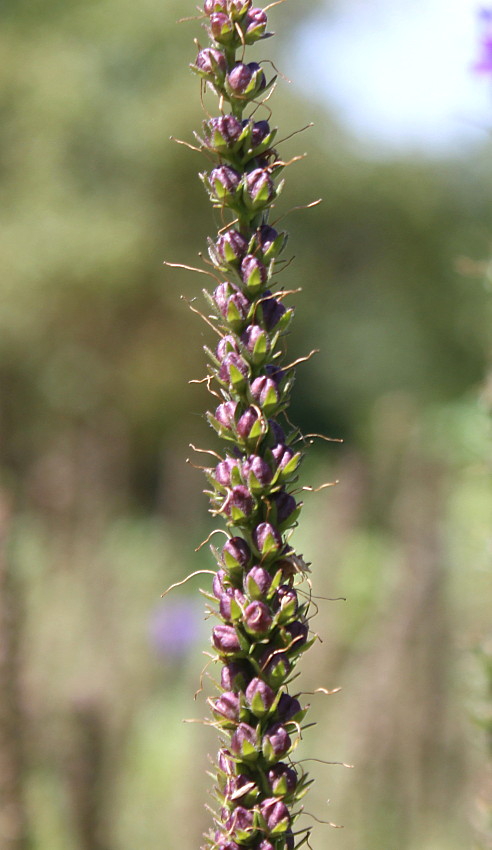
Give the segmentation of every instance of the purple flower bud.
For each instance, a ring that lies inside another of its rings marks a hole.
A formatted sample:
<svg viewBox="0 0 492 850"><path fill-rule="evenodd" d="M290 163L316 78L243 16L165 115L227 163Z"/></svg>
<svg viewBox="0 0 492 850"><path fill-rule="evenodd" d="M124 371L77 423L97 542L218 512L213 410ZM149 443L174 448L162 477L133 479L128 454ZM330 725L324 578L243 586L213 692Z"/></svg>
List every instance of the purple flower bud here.
<svg viewBox="0 0 492 850"><path fill-rule="evenodd" d="M286 723L293 719L298 714L303 710L298 700L285 692L281 695L278 705L276 715L282 723Z"/></svg>
<svg viewBox="0 0 492 850"><path fill-rule="evenodd" d="M279 532L269 523L265 522L259 524L255 529L253 533L253 540L254 544L260 553L264 555L279 551L282 545L282 539Z"/></svg>
<svg viewBox="0 0 492 850"><path fill-rule="evenodd" d="M244 662L231 661L223 666L221 672L221 686L228 691L244 691L251 677L251 668Z"/></svg>
<svg viewBox="0 0 492 850"><path fill-rule="evenodd" d="M258 795L259 791L258 787L249 777L244 774L240 774L236 776L232 776L226 780L224 792L226 800L229 804L237 800L241 800L247 806L253 803Z"/></svg>
<svg viewBox="0 0 492 850"><path fill-rule="evenodd" d="M214 850L241 850L241 848L236 842L232 840L226 835L217 831L214 836L215 840L214 846Z"/></svg>
<svg viewBox="0 0 492 850"><path fill-rule="evenodd" d="M251 455L243 461L242 471L244 479L247 480L248 486L254 491L258 491L258 488L263 489L268 486L273 477L273 473L267 463L260 457L256 455Z"/></svg>
<svg viewBox="0 0 492 850"><path fill-rule="evenodd" d="M245 577L244 582L245 591L253 598L258 598L264 596L270 588L272 580L269 572L263 567L254 565Z"/></svg>
<svg viewBox="0 0 492 850"><path fill-rule="evenodd" d="M253 353L256 347L266 354L270 349L270 343L264 329L258 325L254 324L248 326L242 335L241 340L248 350L249 352Z"/></svg>
<svg viewBox="0 0 492 850"><path fill-rule="evenodd" d="M235 27L229 16L223 12L213 12L210 16L210 32L213 38L218 42L227 44L235 34Z"/></svg>
<svg viewBox="0 0 492 850"><path fill-rule="evenodd" d="M212 80L217 74L222 81L228 68L224 54L220 50L213 48L205 48L199 52L194 66L208 78Z"/></svg>
<svg viewBox="0 0 492 850"><path fill-rule="evenodd" d="M262 741L262 751L267 761L272 762L276 762L282 757L287 754L292 744L290 737L285 727L277 723L270 727L264 735Z"/></svg>
<svg viewBox="0 0 492 850"><path fill-rule="evenodd" d="M209 179L211 185L214 189L216 195L219 200L227 199L229 196L233 196L237 191L241 178L239 173L231 167L226 165L222 165L215 168L210 172Z"/></svg>
<svg viewBox="0 0 492 850"><path fill-rule="evenodd" d="M248 706L254 715L259 718L265 716L273 705L276 695L274 691L261 679L256 677L251 680L245 692L246 699Z"/></svg>
<svg viewBox="0 0 492 850"><path fill-rule="evenodd" d="M257 745L258 746L257 734L255 729L247 723L242 722L238 726L236 730L231 737L230 748L233 754L247 760L256 758L258 755Z"/></svg>
<svg viewBox="0 0 492 850"><path fill-rule="evenodd" d="M221 748L218 753L217 764L219 770L226 775L230 776L235 774L236 765L235 761L232 757L230 751L224 748Z"/></svg>
<svg viewBox="0 0 492 850"><path fill-rule="evenodd" d="M227 334L226 336L222 337L217 346L216 351L216 355L219 360L222 361L226 355L233 351L237 353L238 351L238 347L236 339L232 334Z"/></svg>
<svg viewBox="0 0 492 850"><path fill-rule="evenodd" d="M308 626L300 621L297 620L286 625L284 628L290 639L289 643L291 644L293 649L298 648L306 643L309 633Z"/></svg>
<svg viewBox="0 0 492 850"><path fill-rule="evenodd" d="M269 428L269 433L273 439L273 443L283 443L285 440L285 433L281 426L274 420L268 420Z"/></svg>
<svg viewBox="0 0 492 850"><path fill-rule="evenodd" d="M247 487L243 485L237 485L232 488L230 495L223 507L224 513L238 523L241 518L250 516L254 512L255 503L251 494Z"/></svg>
<svg viewBox="0 0 492 850"><path fill-rule="evenodd" d="M250 307L250 303L246 296L241 292L232 283L226 282L221 284L213 291L213 297L221 314L234 326L237 320L241 324L246 318Z"/></svg>
<svg viewBox="0 0 492 850"><path fill-rule="evenodd" d="M230 487L231 483L231 474L233 469L238 467L238 460L231 457L226 457L225 459L217 464L214 474L216 481L224 487Z"/></svg>
<svg viewBox="0 0 492 850"><path fill-rule="evenodd" d="M241 278L245 286L257 292L264 285L267 280L267 271L263 263L253 255L250 254L245 256L241 264Z"/></svg>
<svg viewBox="0 0 492 850"><path fill-rule="evenodd" d="M275 797L266 799L261 803L260 810L265 820L269 831L282 832L286 830L290 824L290 816L286 805Z"/></svg>
<svg viewBox="0 0 492 850"><path fill-rule="evenodd" d="M271 131L269 124L266 120L261 120L254 123L251 132L251 140L253 148L257 147L270 135Z"/></svg>
<svg viewBox="0 0 492 850"><path fill-rule="evenodd" d="M272 450L272 454L274 458L279 469L284 469L294 456L295 452L289 447L282 443L278 443Z"/></svg>
<svg viewBox="0 0 492 850"><path fill-rule="evenodd" d="M285 796L294 792L297 785L297 775L294 769L282 762L278 762L277 764L271 767L268 771L267 777L272 791L275 796Z"/></svg>
<svg viewBox="0 0 492 850"><path fill-rule="evenodd" d="M259 8L251 8L248 12L246 18L246 28L245 35L246 43L250 43L259 38L265 33L267 22L267 16L264 10Z"/></svg>
<svg viewBox="0 0 492 850"><path fill-rule="evenodd" d="M219 608L222 618L226 621L230 621L236 619L240 616L241 608L245 606L246 600L244 594L238 589L234 589L229 587L224 590L219 600ZM232 606L233 600L237 603L236 607L236 611L233 615Z"/></svg>
<svg viewBox="0 0 492 850"><path fill-rule="evenodd" d="M228 264L234 265L240 262L246 253L248 244L246 239L235 229L231 229L219 236L216 243L216 248L221 258Z"/></svg>
<svg viewBox="0 0 492 850"><path fill-rule="evenodd" d="M251 6L252 0L229 0L229 10L232 17L235 18L242 17L247 11Z"/></svg>
<svg viewBox="0 0 492 850"><path fill-rule="evenodd" d="M256 168L247 175L246 180L246 197L248 198L253 209L259 209L268 205L275 198L275 186L267 170L260 168Z"/></svg>
<svg viewBox="0 0 492 850"><path fill-rule="evenodd" d="M264 603L254 599L246 608L244 612L244 626L249 633L261 635L265 634L270 630L272 623L272 618L268 606Z"/></svg>
<svg viewBox="0 0 492 850"><path fill-rule="evenodd" d="M231 94L237 97L243 97L248 95L253 96L266 87L266 81L264 73L258 63L252 62L245 64L239 61L227 75L226 84Z"/></svg>
<svg viewBox="0 0 492 850"><path fill-rule="evenodd" d="M240 650L239 640L233 625L220 624L214 627L212 635L213 644L218 651L227 654L234 654Z"/></svg>
<svg viewBox="0 0 492 850"><path fill-rule="evenodd" d="M250 370L248 364L242 356L235 352L229 352L223 359L218 373L221 380L232 385L237 388L244 385L244 381L248 378ZM241 380L240 375L245 380Z"/></svg>
<svg viewBox="0 0 492 850"><path fill-rule="evenodd" d="M221 11L225 12L227 7L227 0L204 0L204 12L207 16L211 14L215 11Z"/></svg>
<svg viewBox="0 0 492 850"><path fill-rule="evenodd" d="M278 323L287 310L280 301L272 297L261 300L261 306L263 321L267 329L268 330L272 330Z"/></svg>
<svg viewBox="0 0 492 850"><path fill-rule="evenodd" d="M280 585L275 595L273 604L276 611L280 609L284 610L288 608L292 617L296 615L298 607L298 599L296 590L288 585Z"/></svg>
<svg viewBox="0 0 492 850"><path fill-rule="evenodd" d="M212 701L212 707L213 713L221 719L237 722L239 720L240 704L239 696L231 691L222 693L218 698Z"/></svg>
<svg viewBox="0 0 492 850"><path fill-rule="evenodd" d="M237 408L237 402L233 401L228 401L220 404L216 409L214 414L215 418L224 428L231 429L235 423L235 415Z"/></svg>
<svg viewBox="0 0 492 850"><path fill-rule="evenodd" d="M253 833L254 812L251 810L241 806L237 806L226 820L225 825L228 832L235 835L239 840L243 840Z"/></svg>
<svg viewBox="0 0 492 850"><path fill-rule="evenodd" d="M286 654L275 649L267 649L262 655L260 661L262 674L273 689L278 689L288 675L291 669L291 665Z"/></svg>
<svg viewBox="0 0 492 850"><path fill-rule="evenodd" d="M276 850L276 846L275 846L267 839L263 839L258 846L257 850Z"/></svg>
<svg viewBox="0 0 492 850"><path fill-rule="evenodd" d="M244 440L249 440L251 433L251 431L258 421L258 412L252 407L248 407L239 419L237 423L237 431L239 436Z"/></svg>
<svg viewBox="0 0 492 850"><path fill-rule="evenodd" d="M225 564L226 568L228 568L232 565L237 565L244 569L248 565L251 558L251 552L249 546L243 538L236 536L229 539L225 544L222 550L222 558Z"/></svg>
<svg viewBox="0 0 492 850"><path fill-rule="evenodd" d="M297 508L297 504L293 496L284 491L280 491L271 498L275 506L277 514L277 522L281 524L285 523Z"/></svg>
<svg viewBox="0 0 492 850"><path fill-rule="evenodd" d="M232 147L239 138L243 130L243 124L233 115L221 115L217 118L210 118L210 120L204 123L204 130L205 140L211 149L220 151Z"/></svg>
<svg viewBox="0 0 492 850"><path fill-rule="evenodd" d="M279 399L277 386L274 380L263 375L254 379L250 386L251 397L258 403L260 407L273 408L278 404Z"/></svg>
<svg viewBox="0 0 492 850"><path fill-rule="evenodd" d="M213 581L213 592L216 598L220 599L221 595L226 591L226 587L224 584L224 580L227 575L224 569L218 569L214 576Z"/></svg>

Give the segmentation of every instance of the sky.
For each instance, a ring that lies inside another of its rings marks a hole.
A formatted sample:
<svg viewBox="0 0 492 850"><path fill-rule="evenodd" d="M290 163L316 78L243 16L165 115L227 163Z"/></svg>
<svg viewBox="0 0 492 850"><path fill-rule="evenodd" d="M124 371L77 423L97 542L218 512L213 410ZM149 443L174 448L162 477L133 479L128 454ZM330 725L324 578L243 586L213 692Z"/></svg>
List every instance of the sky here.
<svg viewBox="0 0 492 850"><path fill-rule="evenodd" d="M475 0L339 0L304 25L295 75L302 84L312 86L313 78L322 95L336 111L339 121L366 145L375 150L423 151L430 155L469 152L471 146L485 142L492 127L492 77L473 73L472 67L478 56L478 9L482 6L492 9L492 1L480 3Z"/></svg>

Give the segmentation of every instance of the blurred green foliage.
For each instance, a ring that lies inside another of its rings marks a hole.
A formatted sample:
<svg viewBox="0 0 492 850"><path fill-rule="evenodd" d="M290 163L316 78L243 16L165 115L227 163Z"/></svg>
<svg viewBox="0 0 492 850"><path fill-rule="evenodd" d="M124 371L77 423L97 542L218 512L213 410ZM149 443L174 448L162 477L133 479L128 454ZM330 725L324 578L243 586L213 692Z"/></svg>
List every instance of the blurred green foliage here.
<svg viewBox="0 0 492 850"><path fill-rule="evenodd" d="M205 372L201 345L211 341L207 330L179 297L199 297L204 278L163 266L163 260L199 265L207 234L216 232L197 173L207 163L169 137L190 141L201 120L198 85L185 66L193 59L197 23L174 23L194 10L179 0L63 0L3 0L0 42L0 259L1 478L16 507L11 557L27 607L22 639L29 749L28 799L35 850L101 850L82 844L69 820L65 756L75 745L70 723L101 722L112 837L102 850L172 846L178 816L183 826L181 847L193 848L204 825L202 774L213 737L178 722L193 711L191 695L198 686L199 653L179 670L150 656L146 642L147 618L162 589L195 569L211 567L205 550L194 557L192 550L209 531L199 474L184 465L189 443L214 444L202 414L208 402L205 390L186 384ZM487 410L477 399L490 351L491 297L479 264L489 253L492 230L492 181L487 148L466 160L397 159L375 162L356 155L317 91L310 100L282 82L271 103L281 139L314 120L315 128L284 143L284 159L306 149L310 156L290 168L278 213L296 260L283 274L286 288L302 286L291 348L293 359L315 346L322 353L299 368L291 417L306 431L345 437L345 447L317 445L305 473L315 482L340 477L340 491L319 497L318 509L307 503L303 542L318 593L350 597L343 607L321 609L319 630L326 636L317 667L331 681L311 681L311 686L346 684L341 709L325 708L310 752L369 765L348 780L322 772L317 813L333 786L347 829L330 837L330 847L455 849L464 843L455 821L446 827L446 785L456 797L455 818L463 827L470 766L460 720L464 677L453 653L479 634L490 609L490 574L483 551L492 503L482 466L489 436ZM279 37L276 60L288 77L301 5L291 4L270 13ZM391 716L375 741L376 718L384 714L369 685L387 662ZM398 660L384 653L390 647L402 647L401 666L419 698L409 717L400 715L404 690ZM405 602L430 574L437 582L408 613L405 633L397 632ZM288 212L321 196L324 204L305 212ZM425 786L424 777L433 778L435 795ZM420 685L410 679L425 668Z"/></svg>

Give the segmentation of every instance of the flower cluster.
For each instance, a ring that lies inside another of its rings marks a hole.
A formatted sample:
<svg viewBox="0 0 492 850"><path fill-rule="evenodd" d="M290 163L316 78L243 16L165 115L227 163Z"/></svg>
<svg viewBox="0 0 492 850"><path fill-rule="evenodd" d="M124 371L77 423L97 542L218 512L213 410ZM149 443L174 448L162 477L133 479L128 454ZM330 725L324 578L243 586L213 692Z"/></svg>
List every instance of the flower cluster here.
<svg viewBox="0 0 492 850"><path fill-rule="evenodd" d="M206 417L227 446L223 456L206 472L212 513L223 518L229 535L221 551L214 550L218 567L213 584L213 613L220 619L213 629L212 643L222 665L219 695L210 699L211 711L222 740L216 763L216 795L219 805L215 824L205 845L213 850L294 850L296 806L310 784L306 775L292 760L306 710L288 689L298 658L315 640L308 633L307 601L303 601L295 584L305 566L288 541L301 509L294 490L302 454L296 447L300 433L278 421L288 406L294 376L293 367L285 364L285 339L294 311L283 303L287 294L275 281L287 236L269 224L269 215L283 185L277 179L284 165L273 145L277 129L257 116L258 108L271 86L260 63L244 61L245 47L267 37L267 14L247 0L205 0L203 10L211 46L200 49L192 68L219 97L220 114L205 121L196 139L214 166L200 176L213 205L220 213L222 227L215 239L209 239L209 255L219 282L213 292L206 294L219 340L215 350L206 349L209 360L209 379L220 402Z"/></svg>

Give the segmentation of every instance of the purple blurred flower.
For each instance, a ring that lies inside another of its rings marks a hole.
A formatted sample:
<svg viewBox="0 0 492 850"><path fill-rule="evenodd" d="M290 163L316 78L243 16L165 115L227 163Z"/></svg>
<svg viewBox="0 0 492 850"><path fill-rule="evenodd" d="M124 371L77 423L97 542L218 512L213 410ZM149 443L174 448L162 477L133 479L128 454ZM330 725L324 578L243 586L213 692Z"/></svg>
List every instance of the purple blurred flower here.
<svg viewBox="0 0 492 850"><path fill-rule="evenodd" d="M148 628L149 643L156 654L166 660L179 659L186 655L196 643L200 635L199 623L200 619L198 613L201 609L197 602L184 596L171 601L165 600L155 608L150 617Z"/></svg>
<svg viewBox="0 0 492 850"><path fill-rule="evenodd" d="M478 73L492 74L492 9L483 7L478 11L479 35L479 58L472 66L474 71Z"/></svg>

